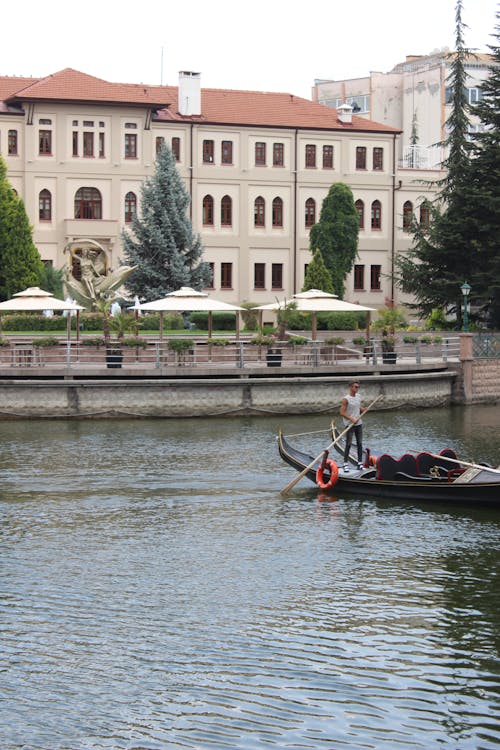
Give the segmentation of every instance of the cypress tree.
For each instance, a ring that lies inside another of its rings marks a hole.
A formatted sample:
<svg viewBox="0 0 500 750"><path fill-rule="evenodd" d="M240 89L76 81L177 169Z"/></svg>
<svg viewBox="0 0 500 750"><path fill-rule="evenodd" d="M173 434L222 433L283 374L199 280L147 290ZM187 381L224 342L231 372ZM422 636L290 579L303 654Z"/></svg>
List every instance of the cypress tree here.
<svg viewBox="0 0 500 750"><path fill-rule="evenodd" d="M203 249L199 235L194 235L191 222L186 214L190 199L177 170L174 157L170 149L163 145L157 157L154 175L143 183L141 190L141 201L142 217L135 216L132 223L132 233L124 232L122 236L125 256L129 264L139 266L126 283L131 292L149 300L160 298L182 286L190 286L200 291L210 280L209 264L201 262Z"/></svg>
<svg viewBox="0 0 500 750"><path fill-rule="evenodd" d="M326 267L320 250L316 249L313 255L312 261L308 265L307 271L305 277L304 284L301 291L307 291L311 289L318 289L328 293L333 294L334 290L332 278L330 273Z"/></svg>
<svg viewBox="0 0 500 750"><path fill-rule="evenodd" d="M14 294L30 286L39 286L43 273L43 265L38 251L33 242L32 231L25 208L24 203L16 194L7 180L7 170L4 160L0 157L0 300L7 300Z"/></svg>
<svg viewBox="0 0 500 750"><path fill-rule="evenodd" d="M352 269L357 256L359 225L359 219L351 189L345 183L336 183L331 186L327 195L323 201L319 221L310 229L310 247L320 250L326 267L331 275L335 294L342 300L345 292L345 280L348 274Z"/></svg>

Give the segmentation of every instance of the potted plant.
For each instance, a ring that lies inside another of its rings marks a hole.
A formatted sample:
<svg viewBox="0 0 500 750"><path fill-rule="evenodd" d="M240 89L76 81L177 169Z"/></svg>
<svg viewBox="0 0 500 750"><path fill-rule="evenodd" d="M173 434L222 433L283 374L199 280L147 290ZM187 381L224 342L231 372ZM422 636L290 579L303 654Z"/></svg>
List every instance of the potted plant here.
<svg viewBox="0 0 500 750"><path fill-rule="evenodd" d="M133 314L125 312L121 312L112 316L107 314L104 320L108 322L104 327L104 331L106 343L106 363L108 368L121 368L123 360L123 341L125 334L134 332L138 324ZM111 337L111 333L115 334L115 341Z"/></svg>
<svg viewBox="0 0 500 750"><path fill-rule="evenodd" d="M168 342L168 349L176 353L178 363L180 364L185 360L186 354L194 354L194 342L190 339L185 339L179 338L177 339L170 339Z"/></svg>
<svg viewBox="0 0 500 750"><path fill-rule="evenodd" d="M395 337L386 335L382 339L381 345L382 347L382 357L383 363L390 364L394 364L397 360L397 353L395 350Z"/></svg>

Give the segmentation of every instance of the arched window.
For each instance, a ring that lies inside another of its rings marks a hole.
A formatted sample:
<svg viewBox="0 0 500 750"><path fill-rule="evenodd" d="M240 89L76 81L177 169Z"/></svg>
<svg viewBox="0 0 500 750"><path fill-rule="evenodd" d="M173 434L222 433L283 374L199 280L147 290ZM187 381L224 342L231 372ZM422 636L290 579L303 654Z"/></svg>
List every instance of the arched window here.
<svg viewBox="0 0 500 750"><path fill-rule="evenodd" d="M74 206L74 215L76 219L89 219L96 220L102 218L102 200L100 192L96 188L90 187L83 187L78 190L75 195Z"/></svg>
<svg viewBox="0 0 500 750"><path fill-rule="evenodd" d="M214 226L214 201L212 195L207 195L203 198L202 211L202 222L204 226Z"/></svg>
<svg viewBox="0 0 500 750"><path fill-rule="evenodd" d="M39 221L51 221L52 217L52 197L50 191L46 189L39 192Z"/></svg>
<svg viewBox="0 0 500 750"><path fill-rule="evenodd" d="M308 198L305 203L305 227L312 227L316 222L315 216L316 214L316 201L312 198Z"/></svg>
<svg viewBox="0 0 500 750"><path fill-rule="evenodd" d="M358 213L359 225L359 229L364 229L364 203L362 200L358 199L355 203L355 207Z"/></svg>
<svg viewBox="0 0 500 750"><path fill-rule="evenodd" d="M411 201L406 201L403 206L403 231L409 232L411 226L413 215L413 205Z"/></svg>
<svg viewBox="0 0 500 750"><path fill-rule="evenodd" d="M232 200L230 196L226 195L221 199L221 226L232 226Z"/></svg>
<svg viewBox="0 0 500 750"><path fill-rule="evenodd" d="M430 222L430 209L428 201L424 201L420 207L420 224L424 227L428 227Z"/></svg>
<svg viewBox="0 0 500 750"><path fill-rule="evenodd" d="M283 227L283 201L280 197L276 197L273 201L272 206L272 227Z"/></svg>
<svg viewBox="0 0 500 750"><path fill-rule="evenodd" d="M265 227L265 202L263 197L260 196L255 199L254 208L254 226L259 227Z"/></svg>
<svg viewBox="0 0 500 750"><path fill-rule="evenodd" d="M125 196L125 223L131 223L136 215L137 207L137 198L134 192L128 192Z"/></svg>
<svg viewBox="0 0 500 750"><path fill-rule="evenodd" d="M376 200L372 202L371 209L371 229L381 230L381 205L380 201Z"/></svg>

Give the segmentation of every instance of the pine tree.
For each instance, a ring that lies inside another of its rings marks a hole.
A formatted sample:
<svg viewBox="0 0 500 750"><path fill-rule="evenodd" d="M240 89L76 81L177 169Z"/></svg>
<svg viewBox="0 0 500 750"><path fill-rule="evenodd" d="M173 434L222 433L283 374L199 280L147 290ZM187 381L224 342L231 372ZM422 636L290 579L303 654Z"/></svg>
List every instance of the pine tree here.
<svg viewBox="0 0 500 750"><path fill-rule="evenodd" d="M43 267L39 253L33 242L31 228L23 201L17 196L7 180L7 170L4 160L0 157L0 299L4 300L27 287L39 285L43 272Z"/></svg>
<svg viewBox="0 0 500 750"><path fill-rule="evenodd" d="M307 291L311 289L318 289L328 293L333 294L334 292L332 277L325 264L320 249L315 249L312 260L308 265L303 287L301 291Z"/></svg>
<svg viewBox="0 0 500 750"><path fill-rule="evenodd" d="M474 302L481 305L490 325L500 329L500 254L498 250L498 239L500 235L500 26L498 22L495 28L495 43L488 45L492 55L492 64L489 68L489 77L482 85L482 97L472 112L478 116L485 127L483 131L475 134L474 138L473 159L471 163L472 183L477 196L473 214L476 220L475 240L478 258L478 266L475 270L473 285ZM500 13L497 13L497 23L500 18Z"/></svg>
<svg viewBox="0 0 500 750"><path fill-rule="evenodd" d="M468 140L468 105L466 91L466 63L471 54L464 44L464 31L465 25L462 21L462 0L456 0L456 50L452 55L451 71L448 82L452 92L451 112L446 124L449 134L444 144L448 149L448 156L444 163L447 175L437 183L438 191L436 198L429 206L429 224L418 224L415 220L412 225L413 245L409 252L396 257L396 282L403 291L414 296L416 300L415 306L427 317L436 306L461 316L461 284L467 280L472 286L473 272L477 264L474 241L474 223L470 208L474 200L474 191L470 178L471 160L471 145Z"/></svg>
<svg viewBox="0 0 500 750"><path fill-rule="evenodd" d="M122 236L125 256L129 264L139 266L127 282L127 286L132 293L149 300L161 298L182 286L189 286L199 290L208 284L210 276L209 265L201 261L203 250L200 237L194 235L191 222L186 214L190 199L177 170L173 153L163 145L157 157L154 175L146 180L141 189L142 218L134 217L131 234L124 232Z"/></svg>
<svg viewBox="0 0 500 750"><path fill-rule="evenodd" d="M345 280L348 274L352 269L357 256L359 225L359 218L351 189L345 183L335 183L331 187L322 204L319 222L310 229L310 247L320 250L325 264L331 275L335 292L343 300L345 289Z"/></svg>

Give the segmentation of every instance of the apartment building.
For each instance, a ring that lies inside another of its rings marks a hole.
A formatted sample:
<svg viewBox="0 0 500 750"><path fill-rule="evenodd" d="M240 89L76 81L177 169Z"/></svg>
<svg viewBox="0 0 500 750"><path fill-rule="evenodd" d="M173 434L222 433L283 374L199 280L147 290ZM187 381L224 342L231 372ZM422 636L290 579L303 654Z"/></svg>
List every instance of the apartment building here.
<svg viewBox="0 0 500 750"><path fill-rule="evenodd" d="M111 269L122 261L122 230L129 231L134 214L141 211L141 184L154 170L155 156L163 141L173 150L181 177L191 197L190 211L194 229L200 233L212 271L211 291L226 302L252 301L261 304L290 296L301 289L310 255L309 229L319 218L322 202L333 182L344 182L352 188L360 218L359 258L347 284L346 299L378 308L399 298L391 277L395 254L409 244L403 221L409 205L416 211L426 192L414 170L396 171L399 128L355 115L349 105L334 109L288 94L201 88L201 75L193 72L180 72L178 87L111 83L69 68L40 79L0 77L0 151L6 163L11 184L24 201L42 260L59 268L70 261L64 250L67 243L89 237L104 246Z"/></svg>
<svg viewBox="0 0 500 750"><path fill-rule="evenodd" d="M398 144L398 166L405 168L438 168L447 154L442 144L447 136L446 122L450 116L451 94L449 79L454 54L445 49L423 56L409 55L389 72L372 71L367 77L341 80L316 80L313 89L313 100L335 109L347 102L359 116L392 126L402 131ZM492 56L484 52L469 55L465 64L466 80L466 93L469 104L476 104L482 96L482 84L490 74L488 68L492 63ZM469 129L470 133L478 132L484 127L476 116L471 114Z"/></svg>

